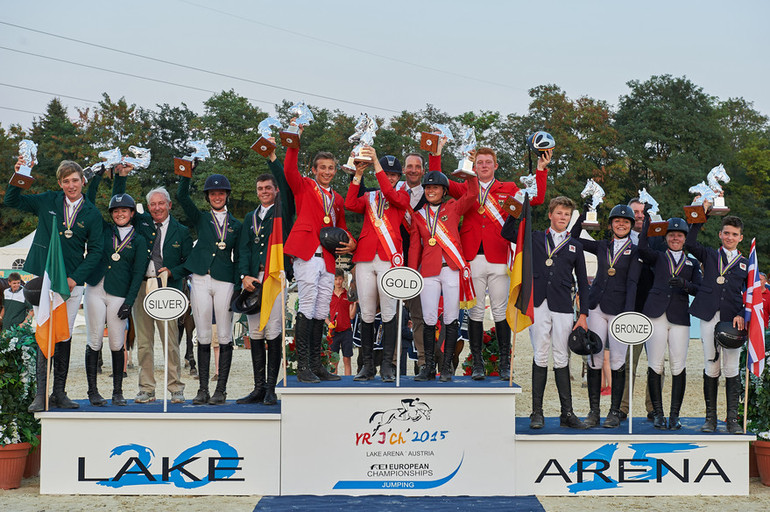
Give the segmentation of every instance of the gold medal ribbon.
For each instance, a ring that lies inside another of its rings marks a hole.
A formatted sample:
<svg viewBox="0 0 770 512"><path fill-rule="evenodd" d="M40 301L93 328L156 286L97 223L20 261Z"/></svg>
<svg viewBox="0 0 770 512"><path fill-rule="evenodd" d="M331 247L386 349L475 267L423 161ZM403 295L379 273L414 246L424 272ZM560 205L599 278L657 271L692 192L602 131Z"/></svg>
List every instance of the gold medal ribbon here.
<svg viewBox="0 0 770 512"><path fill-rule="evenodd" d="M427 217L426 221L431 238L435 239L435 235L438 224L439 217L443 203L439 205L439 206L435 214L431 217L432 210L429 204L426 204L425 207L427 211Z"/></svg>
<svg viewBox="0 0 770 512"><path fill-rule="evenodd" d="M226 212L224 222L220 225L213 210L210 213L214 222L216 234L219 239L220 244L221 243L225 242L227 232L228 222L228 216Z"/></svg>
<svg viewBox="0 0 770 512"><path fill-rule="evenodd" d="M545 247L548 258L552 258L553 254L559 251L562 247L566 245L570 239L570 235L568 232L564 239L559 245L554 248L551 248L547 236L546 232L545 239Z"/></svg>
<svg viewBox="0 0 770 512"><path fill-rule="evenodd" d="M483 211L488 196L495 181L494 178L489 184L489 185L485 190L483 187L479 186L478 200L480 207L479 209Z"/></svg>
<svg viewBox="0 0 770 512"><path fill-rule="evenodd" d="M627 238L624 243L620 248L615 254L611 254L610 247L608 247L607 257L609 266L611 269L616 264L622 254L631 244L630 238ZM612 243L614 247L614 239Z"/></svg>
<svg viewBox="0 0 770 512"><path fill-rule="evenodd" d="M331 213L333 205L333 192L331 198L322 187L314 180L318 192L321 198L323 208L325 216L331 217Z"/></svg>
<svg viewBox="0 0 770 512"><path fill-rule="evenodd" d="M77 205L70 209L67 208L67 201L65 197L64 202L65 224L66 229L71 231L74 224L76 218L79 212L82 208L85 201L83 197Z"/></svg>
<svg viewBox="0 0 770 512"><path fill-rule="evenodd" d="M134 227L132 226L129 232L121 242L113 232L113 247L114 253L120 253L131 241L134 237L135 231Z"/></svg>
<svg viewBox="0 0 770 512"><path fill-rule="evenodd" d="M720 248L718 262L718 268L720 277L723 277L725 273L733 267L740 259L741 254L738 250L736 257L729 263L725 267L725 262L727 258L726 253L723 248Z"/></svg>
<svg viewBox="0 0 770 512"><path fill-rule="evenodd" d="M685 264L686 257L682 252L682 256L678 264L675 264L675 260L670 250L667 250L666 253L668 264L669 270L672 277L676 277L680 272Z"/></svg>

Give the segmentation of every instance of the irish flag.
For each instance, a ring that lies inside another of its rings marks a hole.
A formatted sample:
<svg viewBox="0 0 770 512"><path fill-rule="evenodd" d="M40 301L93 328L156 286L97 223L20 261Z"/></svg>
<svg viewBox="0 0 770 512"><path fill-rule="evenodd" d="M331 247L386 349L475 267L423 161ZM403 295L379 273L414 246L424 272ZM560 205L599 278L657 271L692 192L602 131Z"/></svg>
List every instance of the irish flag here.
<svg viewBox="0 0 770 512"><path fill-rule="evenodd" d="M69 298L70 294L61 246L55 219L53 218L51 236L41 290L40 301L37 313L37 319L36 340L43 354L48 359L53 352L55 343L69 339L70 335L67 311L65 302Z"/></svg>
<svg viewBox="0 0 770 512"><path fill-rule="evenodd" d="M262 296L260 316L260 324L259 329L262 330L266 327L275 301L281 293L283 288L284 256L283 245L284 241L282 219L282 207L279 195L274 205L274 215L271 234L268 243L268 249L262 285Z"/></svg>

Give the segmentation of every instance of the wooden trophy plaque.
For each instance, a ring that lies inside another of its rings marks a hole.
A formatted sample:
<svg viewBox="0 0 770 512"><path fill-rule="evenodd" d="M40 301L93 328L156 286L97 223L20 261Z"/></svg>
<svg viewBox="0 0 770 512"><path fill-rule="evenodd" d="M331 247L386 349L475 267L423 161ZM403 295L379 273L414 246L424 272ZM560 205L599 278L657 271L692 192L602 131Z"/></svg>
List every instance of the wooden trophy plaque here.
<svg viewBox="0 0 770 512"><path fill-rule="evenodd" d="M10 181L10 184L22 189L26 190L31 187L35 180L31 175L27 175L19 173L14 173Z"/></svg>
<svg viewBox="0 0 770 512"><path fill-rule="evenodd" d="M181 158L174 157L174 170L175 174L183 177L192 178L192 161Z"/></svg>
<svg viewBox="0 0 770 512"><path fill-rule="evenodd" d="M260 137L250 148L267 159L277 146L269 140L264 137Z"/></svg>
<svg viewBox="0 0 770 512"><path fill-rule="evenodd" d="M426 132L421 132L420 147L421 149L430 153L435 154L437 150L439 141L439 135L437 134Z"/></svg>
<svg viewBox="0 0 770 512"><path fill-rule="evenodd" d="M685 216L685 221L691 224L701 224L707 221L706 213L704 207L701 205L690 205L688 206L684 206Z"/></svg>
<svg viewBox="0 0 770 512"><path fill-rule="evenodd" d="M666 234L668 226L668 222L664 221L657 221L655 222L651 222L648 228L647 235L648 237L659 236L663 236Z"/></svg>
<svg viewBox="0 0 770 512"><path fill-rule="evenodd" d="M300 148L300 141L299 130L297 126L292 126L286 131L280 132L281 142L283 147L290 148Z"/></svg>
<svg viewBox="0 0 770 512"><path fill-rule="evenodd" d="M594 209L594 211L590 211L586 212L586 218L582 224L582 228L587 231L597 231L600 229L600 225L597 219L597 213Z"/></svg>
<svg viewBox="0 0 770 512"><path fill-rule="evenodd" d="M523 210L523 204L518 201L513 195L509 195L505 201L503 205L503 210L513 217L517 219L520 217Z"/></svg>

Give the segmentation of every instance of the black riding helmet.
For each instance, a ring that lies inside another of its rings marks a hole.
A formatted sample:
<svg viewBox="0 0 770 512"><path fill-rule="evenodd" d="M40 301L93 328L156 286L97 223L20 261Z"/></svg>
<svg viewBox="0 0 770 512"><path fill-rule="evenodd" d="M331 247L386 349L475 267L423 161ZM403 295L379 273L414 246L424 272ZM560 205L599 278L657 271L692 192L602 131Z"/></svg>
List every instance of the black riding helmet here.
<svg viewBox="0 0 770 512"><path fill-rule="evenodd" d="M633 210L628 205L619 204L611 209L609 219L611 223L614 218L624 218L630 220L632 227L635 222L635 216Z"/></svg>
<svg viewBox="0 0 770 512"><path fill-rule="evenodd" d="M686 234L690 231L688 225L685 220L681 218L676 217L668 220L667 232L678 231Z"/></svg>
<svg viewBox="0 0 770 512"><path fill-rule="evenodd" d="M128 208L135 211L136 209L136 204L133 198L128 194L117 194L112 197L109 204L108 208L110 212L116 208Z"/></svg>
<svg viewBox="0 0 770 512"><path fill-rule="evenodd" d="M203 191L208 202L208 192L212 190L223 190L227 192L228 199L231 192L231 185L228 179L224 175L220 174L212 174L205 179Z"/></svg>

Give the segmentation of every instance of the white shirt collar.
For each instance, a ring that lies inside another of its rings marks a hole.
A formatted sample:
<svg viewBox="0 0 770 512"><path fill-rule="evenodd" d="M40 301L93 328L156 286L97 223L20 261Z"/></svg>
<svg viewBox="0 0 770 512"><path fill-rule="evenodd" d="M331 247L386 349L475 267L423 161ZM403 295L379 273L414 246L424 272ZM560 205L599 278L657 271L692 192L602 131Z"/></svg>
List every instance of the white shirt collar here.
<svg viewBox="0 0 770 512"><path fill-rule="evenodd" d="M69 209L76 207L83 200L83 196L81 194L81 197L75 201L71 201L65 196L65 200L67 205Z"/></svg>
<svg viewBox="0 0 770 512"><path fill-rule="evenodd" d="M738 256L738 252L737 248L729 252L726 248L722 247L722 249L727 257L728 261L729 262L736 258Z"/></svg>
<svg viewBox="0 0 770 512"><path fill-rule="evenodd" d="M130 231L131 231L132 227L129 223L128 225L121 227L117 227L119 236L121 241L127 236Z"/></svg>
<svg viewBox="0 0 770 512"><path fill-rule="evenodd" d="M669 248L669 252L673 257L674 259L677 264L680 260L682 256L682 251L674 251L670 249Z"/></svg>
<svg viewBox="0 0 770 512"><path fill-rule="evenodd" d="M260 205L258 213L258 215L262 220L266 216L269 210L273 205L266 207L264 205Z"/></svg>

